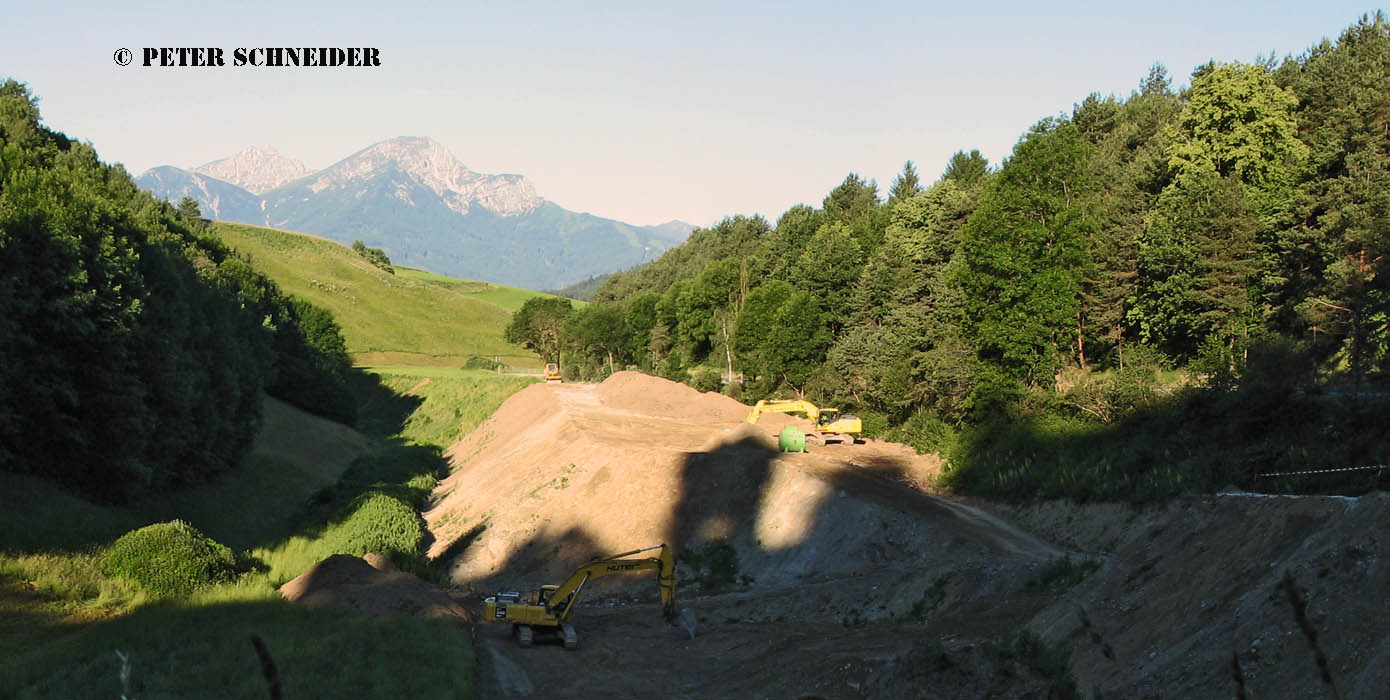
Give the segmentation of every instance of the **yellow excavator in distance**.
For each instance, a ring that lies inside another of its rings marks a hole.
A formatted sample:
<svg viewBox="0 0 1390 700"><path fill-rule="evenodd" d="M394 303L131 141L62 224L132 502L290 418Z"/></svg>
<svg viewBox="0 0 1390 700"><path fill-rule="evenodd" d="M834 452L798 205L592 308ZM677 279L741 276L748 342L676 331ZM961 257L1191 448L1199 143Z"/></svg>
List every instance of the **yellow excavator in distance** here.
<svg viewBox="0 0 1390 700"><path fill-rule="evenodd" d="M584 587L591 580L609 575L652 569L657 569L663 615L668 622L674 622L676 617L675 595L674 552L663 544L592 560L576 569L561 585L542 585L523 602L519 592L501 592L484 600L483 620L492 623L511 623L521 647L530 647L537 633L561 636L565 649L573 650L578 648L577 633L569 621ZM642 557L635 556L658 549L659 555Z"/></svg>
<svg viewBox="0 0 1390 700"><path fill-rule="evenodd" d="M562 383L562 377L557 363L547 363L544 372L544 381L547 383Z"/></svg>
<svg viewBox="0 0 1390 700"><path fill-rule="evenodd" d="M833 408L819 408L810 402L803 400L759 400L745 421L754 425L762 414L771 412L803 414L816 425L816 432L822 443L831 439L837 439L846 444L854 444L862 430L862 420L853 414L843 414Z"/></svg>

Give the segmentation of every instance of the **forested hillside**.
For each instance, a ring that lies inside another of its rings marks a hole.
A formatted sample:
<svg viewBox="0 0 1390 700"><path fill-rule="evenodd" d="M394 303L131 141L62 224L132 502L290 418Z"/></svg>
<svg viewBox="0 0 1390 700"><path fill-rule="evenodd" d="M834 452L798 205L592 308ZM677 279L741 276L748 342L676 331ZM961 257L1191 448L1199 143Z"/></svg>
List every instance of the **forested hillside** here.
<svg viewBox="0 0 1390 700"><path fill-rule="evenodd" d="M627 363L710 390L721 387L720 375L743 374L728 390L748 400L792 393L859 409L871 427L952 455L951 481L964 489L1003 495L1141 498L1230 484L1270 488L1361 489L1376 485L1380 470L1327 479L1261 477L1264 473L1308 467L1384 464L1384 402L1366 398L1368 386L1383 386L1390 334L1390 22L1377 13L1293 59L1206 63L1181 90L1157 64L1129 96L1085 95L1070 114L1046 116L1026 131L1009 158L992 168L977 151L959 151L929 185L910 160L886 193L852 173L816 207L795 206L773 222L732 215L651 264L607 279L585 310L534 308L516 334L563 355L570 372L595 373Z"/></svg>
<svg viewBox="0 0 1390 700"><path fill-rule="evenodd" d="M326 311L282 294L274 284L211 236L191 201L180 211L139 190L124 169L103 164L91 147L41 125L36 98L12 79L0 87L0 358L0 471L31 473L55 479L94 499L120 500L156 490L204 481L240 460L260 424L263 391L340 422L352 423L357 412L346 385L348 361L339 327Z"/></svg>

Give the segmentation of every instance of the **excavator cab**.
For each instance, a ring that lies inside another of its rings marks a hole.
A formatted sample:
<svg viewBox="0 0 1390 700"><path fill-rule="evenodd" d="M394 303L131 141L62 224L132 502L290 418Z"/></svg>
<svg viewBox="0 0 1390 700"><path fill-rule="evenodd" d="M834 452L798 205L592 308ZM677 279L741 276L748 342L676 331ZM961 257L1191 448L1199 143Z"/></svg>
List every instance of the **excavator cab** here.
<svg viewBox="0 0 1390 700"><path fill-rule="evenodd" d="M550 597L553 592L558 589L558 585L542 585L533 597L533 604L545 606L550 601Z"/></svg>
<svg viewBox="0 0 1390 700"><path fill-rule="evenodd" d="M840 418L840 414L837 410L831 409L821 409L818 418L818 427L824 428L824 427L833 423Z"/></svg>

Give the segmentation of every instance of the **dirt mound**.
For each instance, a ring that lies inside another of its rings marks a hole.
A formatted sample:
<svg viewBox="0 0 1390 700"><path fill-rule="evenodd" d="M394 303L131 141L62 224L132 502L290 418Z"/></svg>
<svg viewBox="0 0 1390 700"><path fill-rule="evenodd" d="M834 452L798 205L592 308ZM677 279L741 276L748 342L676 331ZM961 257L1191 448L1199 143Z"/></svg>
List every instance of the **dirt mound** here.
<svg viewBox="0 0 1390 700"><path fill-rule="evenodd" d="M362 558L340 554L328 557L281 587L279 591L285 600L312 607L345 607L372 615L404 614L454 618L471 622L471 615L455 602L443 591L411 574L397 570L384 556L369 554Z"/></svg>
<svg viewBox="0 0 1390 700"><path fill-rule="evenodd" d="M686 420L693 423L706 422L736 422L747 416L750 408L733 399L714 392L701 392L684 384L664 380L634 371L622 371L611 376L595 389L594 393L604 405L612 409L631 411L637 413Z"/></svg>
<svg viewBox="0 0 1390 700"><path fill-rule="evenodd" d="M805 454L779 454L772 436L785 424L810 424L785 415L767 415L755 426L743 422L751 408L724 396L634 372L619 372L600 385L533 385L511 397L496 413L447 452L455 472L440 483L425 519L436 540L428 556L449 561L452 581L476 589L523 588L557 580L587 558L665 542L692 553L712 540L729 544L738 555L736 579L762 589L855 574L867 567L902 561L917 567L1006 557L992 567L1028 565L1060 553L1058 549L922 492L939 463L902 446L878 442L820 446ZM912 604L893 595L896 585L872 595L874 614L884 615ZM898 578L918 596L923 585L904 573ZM600 590L624 586L613 577L597 583ZM684 570L686 580L705 578L697 567ZM631 584L655 591L650 581Z"/></svg>

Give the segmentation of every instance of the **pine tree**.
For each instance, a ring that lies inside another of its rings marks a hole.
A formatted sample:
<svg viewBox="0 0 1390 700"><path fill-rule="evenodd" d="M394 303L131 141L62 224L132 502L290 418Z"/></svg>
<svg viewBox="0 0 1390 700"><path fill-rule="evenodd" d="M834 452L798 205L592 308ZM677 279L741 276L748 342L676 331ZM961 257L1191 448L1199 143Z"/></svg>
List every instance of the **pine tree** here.
<svg viewBox="0 0 1390 700"><path fill-rule="evenodd" d="M970 152L958 151L951 156L941 178L955 181L960 185L966 187L978 186L989 174L988 160L982 155L978 149L974 149Z"/></svg>
<svg viewBox="0 0 1390 700"><path fill-rule="evenodd" d="M904 163L903 171L896 177L890 190L889 203L891 204L909 199L922 191L918 175L914 163L910 159Z"/></svg>

